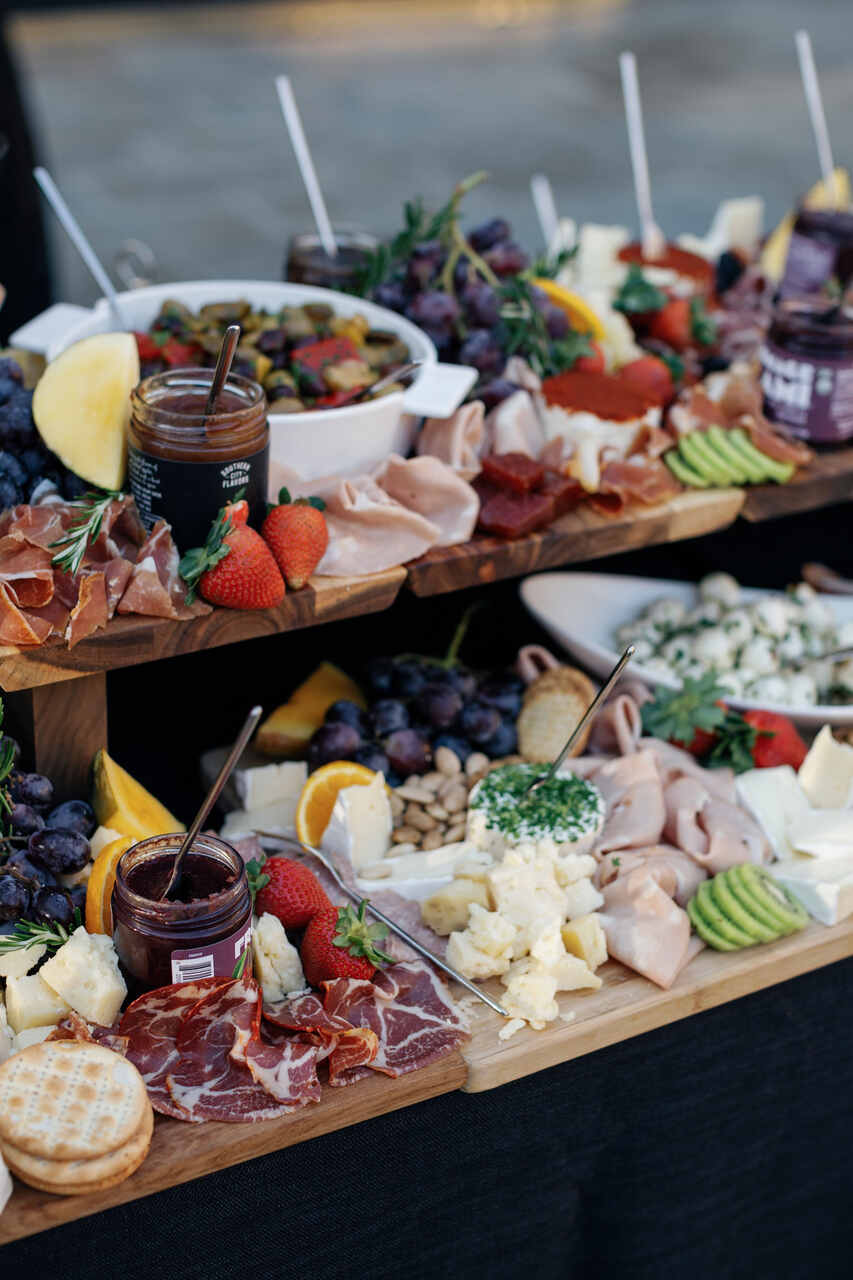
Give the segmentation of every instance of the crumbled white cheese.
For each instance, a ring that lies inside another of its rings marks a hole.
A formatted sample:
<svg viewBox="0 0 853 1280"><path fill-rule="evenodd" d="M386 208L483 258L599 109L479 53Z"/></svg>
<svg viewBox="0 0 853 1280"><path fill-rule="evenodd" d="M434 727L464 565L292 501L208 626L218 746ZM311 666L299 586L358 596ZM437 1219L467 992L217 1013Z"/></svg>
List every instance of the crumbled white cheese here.
<svg viewBox="0 0 853 1280"><path fill-rule="evenodd" d="M20 948L0 955L0 977L7 978L14 978L21 977L30 972L36 966L46 953L47 949L42 943L26 948Z"/></svg>
<svg viewBox="0 0 853 1280"><path fill-rule="evenodd" d="M289 940L281 921L272 913L264 913L253 927L252 940L254 974L262 986L264 1002L273 1003L304 990L306 986L299 953Z"/></svg>
<svg viewBox="0 0 853 1280"><path fill-rule="evenodd" d="M16 1033L40 1026L55 1026L69 1011L69 1005L45 980L40 973L8 979L6 985L6 1009L9 1027Z"/></svg>
<svg viewBox="0 0 853 1280"><path fill-rule="evenodd" d="M89 934L82 925L42 968L39 976L69 1005L90 1022L111 1026L127 994L127 988L119 970L118 959L110 937L103 934Z"/></svg>

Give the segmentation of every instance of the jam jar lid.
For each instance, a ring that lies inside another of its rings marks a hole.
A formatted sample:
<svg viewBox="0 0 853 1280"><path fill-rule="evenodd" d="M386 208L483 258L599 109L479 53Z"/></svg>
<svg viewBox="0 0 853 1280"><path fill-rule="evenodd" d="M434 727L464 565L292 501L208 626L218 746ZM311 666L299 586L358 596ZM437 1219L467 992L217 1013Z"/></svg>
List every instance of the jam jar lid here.
<svg viewBox="0 0 853 1280"><path fill-rule="evenodd" d="M818 355L842 355L849 352L853 358L853 307L814 297L795 297L779 302L775 308L769 337L778 344L806 353Z"/></svg>

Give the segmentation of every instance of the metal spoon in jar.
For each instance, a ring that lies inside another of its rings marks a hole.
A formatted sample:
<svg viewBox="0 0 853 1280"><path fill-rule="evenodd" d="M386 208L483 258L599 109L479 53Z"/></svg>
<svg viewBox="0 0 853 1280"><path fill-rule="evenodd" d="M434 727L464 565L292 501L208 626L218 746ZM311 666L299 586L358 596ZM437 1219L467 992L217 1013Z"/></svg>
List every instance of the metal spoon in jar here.
<svg viewBox="0 0 853 1280"><path fill-rule="evenodd" d="M373 397L380 391L395 382L409 375L421 367L424 362L420 360L415 360L406 363L393 370L371 385L359 389L353 392L341 405L348 406Z"/></svg>
<svg viewBox="0 0 853 1280"><path fill-rule="evenodd" d="M629 645L624 652L602 687L572 732L563 748L546 773L532 781L522 794L521 800L525 799L533 792L554 777L566 757L589 721L611 691L622 671L635 653L635 645Z"/></svg>
<svg viewBox="0 0 853 1280"><path fill-rule="evenodd" d="M250 711L238 737L232 747L185 837L175 858L172 869L164 889L160 895L160 901L168 899L180 883L182 860L190 850L204 823L247 745L249 740L263 713L262 706L256 706Z"/></svg>
<svg viewBox="0 0 853 1280"><path fill-rule="evenodd" d="M206 419L213 414L216 402L229 375L234 356L241 332L239 324L229 325L224 333L202 421L202 428Z"/></svg>
<svg viewBox="0 0 853 1280"><path fill-rule="evenodd" d="M498 1003L444 961L432 953L416 939L359 893L351 889L343 879L329 857L314 846L281 834L257 830L253 833L262 838L301 848L316 858L330 874L339 888L357 905L365 900L365 909L382 922L414 950L468 990L505 1019L510 1016Z"/></svg>

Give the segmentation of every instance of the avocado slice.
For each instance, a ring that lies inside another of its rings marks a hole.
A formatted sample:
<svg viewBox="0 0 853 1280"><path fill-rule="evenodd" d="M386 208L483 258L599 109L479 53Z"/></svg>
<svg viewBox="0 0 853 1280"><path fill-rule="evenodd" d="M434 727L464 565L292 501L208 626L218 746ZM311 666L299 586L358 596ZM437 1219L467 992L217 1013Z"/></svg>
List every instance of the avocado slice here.
<svg viewBox="0 0 853 1280"><path fill-rule="evenodd" d="M699 937L711 947L720 951L735 951L741 949L737 944L733 944L714 931L707 923L699 911L694 897L689 900L686 910L692 926Z"/></svg>
<svg viewBox="0 0 853 1280"><path fill-rule="evenodd" d="M725 431L718 426L712 426L707 433L709 445L714 448L716 453L727 461L730 466L739 470L743 477L742 482L761 483L768 478L768 473L765 468L754 465L743 455L739 454L736 448L732 446Z"/></svg>
<svg viewBox="0 0 853 1280"><path fill-rule="evenodd" d="M726 880L726 872L721 872L710 881L710 888L714 899L721 912L732 922L758 942L768 943L777 940L784 932L778 927L770 927L746 909L733 893Z"/></svg>
<svg viewBox="0 0 853 1280"><path fill-rule="evenodd" d="M664 456L664 461L671 471L680 482L690 487L703 488L710 488L711 482L687 464L676 449L670 449Z"/></svg>
<svg viewBox="0 0 853 1280"><path fill-rule="evenodd" d="M796 931L788 925L784 925L776 914L770 910L744 886L740 876L741 867L732 867L725 872L727 886L736 898L749 913L766 927L776 932L778 937L780 928L783 935Z"/></svg>
<svg viewBox="0 0 853 1280"><path fill-rule="evenodd" d="M756 939L736 924L726 918L720 909L712 893L710 881L705 881L696 892L695 899L697 911L715 934L724 938L738 948L743 948L755 945Z"/></svg>
<svg viewBox="0 0 853 1280"><path fill-rule="evenodd" d="M763 909L765 918L770 915L787 934L803 929L810 919L804 907L763 868L747 862L733 869L730 884L738 886L741 891L736 895L745 903L744 894Z"/></svg>
<svg viewBox="0 0 853 1280"><path fill-rule="evenodd" d="M792 463L781 463L755 448L745 431L741 428L734 428L728 432L729 441L739 454L752 461L755 466L762 466L769 478L781 484L789 481L793 475L795 469Z"/></svg>
<svg viewBox="0 0 853 1280"><path fill-rule="evenodd" d="M713 453L705 450L697 436L702 434L697 431L690 431L689 435L683 435L679 441L679 451L684 460L700 475L707 476L713 485L719 485L721 489L730 484L733 479L733 475L726 466L719 462Z"/></svg>
<svg viewBox="0 0 853 1280"><path fill-rule="evenodd" d="M733 464L713 445L709 432L696 432L691 435L696 448L702 451L707 460L715 465L721 473L726 474L730 483L739 484L745 483L747 479L746 471L741 467L737 461Z"/></svg>

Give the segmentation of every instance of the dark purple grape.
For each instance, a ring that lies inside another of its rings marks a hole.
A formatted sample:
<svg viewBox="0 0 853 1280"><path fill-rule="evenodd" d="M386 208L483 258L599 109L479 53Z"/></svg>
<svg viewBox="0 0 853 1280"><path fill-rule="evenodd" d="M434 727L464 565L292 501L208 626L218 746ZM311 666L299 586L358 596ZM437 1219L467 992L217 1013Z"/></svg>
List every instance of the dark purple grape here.
<svg viewBox="0 0 853 1280"><path fill-rule="evenodd" d="M434 277L444 262L445 252L443 245L437 240L423 242L415 246L411 252L407 268L407 277L411 285L417 289L424 289Z"/></svg>
<svg viewBox="0 0 853 1280"><path fill-rule="evenodd" d="M482 385L476 392L476 398L482 401L487 412L494 408L520 389L517 385L499 376Z"/></svg>
<svg viewBox="0 0 853 1280"><path fill-rule="evenodd" d="M19 487L23 487L28 479L28 473L26 468L17 457L6 451L0 451L0 475L4 475L14 484Z"/></svg>
<svg viewBox="0 0 853 1280"><path fill-rule="evenodd" d="M89 804L82 800L69 800L52 809L47 818L46 825L50 828L61 828L66 830L75 831L87 838L91 836L97 825L93 810Z"/></svg>
<svg viewBox="0 0 853 1280"><path fill-rule="evenodd" d="M518 274L527 267L529 260L524 251L514 242L503 242L496 244L482 255L484 260L499 277L504 277Z"/></svg>
<svg viewBox="0 0 853 1280"><path fill-rule="evenodd" d="M378 739L384 738L393 733L410 727L410 720L408 710L404 702L391 698L385 698L376 702L371 709L370 713L374 733Z"/></svg>
<svg viewBox="0 0 853 1280"><path fill-rule="evenodd" d="M28 848L19 848L10 854L5 865L9 869L13 869L19 874L33 883L35 887L52 886L58 882L52 872L30 860Z"/></svg>
<svg viewBox="0 0 853 1280"><path fill-rule="evenodd" d="M477 700L473 700L463 707L459 720L459 726L462 732L474 745L481 746L496 734L501 724L501 716L497 709Z"/></svg>
<svg viewBox="0 0 853 1280"><path fill-rule="evenodd" d="M355 762L361 764L377 773L381 773L387 777L390 771L390 764L386 753L378 743L370 742L360 747L354 754L353 758Z"/></svg>
<svg viewBox="0 0 853 1280"><path fill-rule="evenodd" d="M427 772L432 760L432 752L428 743L418 731L413 729L404 729L391 734L385 744L385 751L391 768L404 777L413 774L421 774Z"/></svg>
<svg viewBox="0 0 853 1280"><path fill-rule="evenodd" d="M66 499L70 501L77 500L90 490L91 485L73 472L66 470L59 478L58 486ZM45 478L51 478L54 473L48 471Z"/></svg>
<svg viewBox="0 0 853 1280"><path fill-rule="evenodd" d="M27 773L17 772L11 774L9 780L9 795L13 801L40 807L49 806L53 799L53 785L48 778L36 773Z"/></svg>
<svg viewBox="0 0 853 1280"><path fill-rule="evenodd" d="M18 803L13 805L12 809L9 815L9 820L13 833L28 836L44 828L46 820L34 809L28 805Z"/></svg>
<svg viewBox="0 0 853 1280"><path fill-rule="evenodd" d="M477 681L474 673L460 665L448 669L448 677L453 685L466 701L475 696Z"/></svg>
<svg viewBox="0 0 853 1280"><path fill-rule="evenodd" d="M395 667L392 682L392 688L395 695L405 698L415 697L419 694L427 683L428 677L423 665L416 660L405 659L397 663Z"/></svg>
<svg viewBox="0 0 853 1280"><path fill-rule="evenodd" d="M69 891L72 903L73 910L80 912L81 918L85 919L85 914L87 891L87 887L84 883L80 885L76 885Z"/></svg>
<svg viewBox="0 0 853 1280"><path fill-rule="evenodd" d="M719 296L729 289L739 280L745 269L745 262L737 253L727 250L720 255L715 267L715 291Z"/></svg>
<svg viewBox="0 0 853 1280"><path fill-rule="evenodd" d="M550 303L543 313L548 334L551 339L560 339L566 336L570 327L569 320L564 310Z"/></svg>
<svg viewBox="0 0 853 1280"><path fill-rule="evenodd" d="M90 852L88 840L78 832L59 828L46 828L30 836L28 846L30 859L38 865L43 866L56 875L68 874L81 870L89 860Z"/></svg>
<svg viewBox="0 0 853 1280"><path fill-rule="evenodd" d="M14 507L23 502L24 498L24 491L16 486L7 476L0 476L0 510L3 510Z"/></svg>
<svg viewBox="0 0 853 1280"><path fill-rule="evenodd" d="M449 728L457 718L463 706L463 700L461 694L447 683L432 682L426 685L416 700L416 710L431 728L441 730Z"/></svg>
<svg viewBox="0 0 853 1280"><path fill-rule="evenodd" d="M524 685L520 678L511 673L489 677L480 684L477 695L479 700L498 709L505 716L517 716L521 708L524 689Z"/></svg>
<svg viewBox="0 0 853 1280"><path fill-rule="evenodd" d="M49 924L60 924L68 928L73 922L73 916L74 908L71 896L68 892L55 888L44 888L36 891L32 899L32 908L33 917L37 922Z"/></svg>
<svg viewBox="0 0 853 1280"><path fill-rule="evenodd" d="M334 761L352 759L355 752L363 745L361 735L350 725L340 722L322 725L313 735L308 745L308 763L310 771Z"/></svg>
<svg viewBox="0 0 853 1280"><path fill-rule="evenodd" d="M365 668L365 679L371 691L374 695L382 696L390 693L396 664L393 658L387 657L379 657L369 660Z"/></svg>
<svg viewBox="0 0 853 1280"><path fill-rule="evenodd" d="M457 757L463 765L471 754L473 749L470 743L463 737L451 734L440 734L433 740L433 748L437 751L439 747L443 746L454 752Z"/></svg>
<svg viewBox="0 0 853 1280"><path fill-rule="evenodd" d="M459 360L461 364L474 366L484 376L493 377L503 368L505 357L494 334L489 329L476 329L471 331L459 350Z"/></svg>
<svg viewBox="0 0 853 1280"><path fill-rule="evenodd" d="M370 728L368 717L362 708L350 700L344 699L335 702L327 710L325 714L325 724L342 723L350 726L356 730L361 738L369 736Z"/></svg>
<svg viewBox="0 0 853 1280"><path fill-rule="evenodd" d="M517 751L518 743L516 727L513 720L504 720L496 732L488 741L483 744L483 749L488 756L493 759L515 754Z"/></svg>
<svg viewBox="0 0 853 1280"><path fill-rule="evenodd" d="M421 325L422 330L433 343L439 356L443 359L449 359L458 343L452 331L426 325Z"/></svg>
<svg viewBox="0 0 853 1280"><path fill-rule="evenodd" d="M508 241L512 233L511 225L504 219L500 218L493 218L475 227L467 236L468 241L473 248L480 253L491 248L501 242Z"/></svg>
<svg viewBox="0 0 853 1280"><path fill-rule="evenodd" d="M472 281L463 290L461 296L462 305L466 318L472 327L490 329L497 324L499 316L499 301L494 289L488 284L482 281Z"/></svg>
<svg viewBox="0 0 853 1280"><path fill-rule="evenodd" d="M4 405L11 399L14 394L18 384L6 375L0 374L0 408Z"/></svg>
<svg viewBox="0 0 853 1280"><path fill-rule="evenodd" d="M453 277L454 288L458 293L462 291L472 278L476 278L472 275L472 268L467 255L461 255L454 268Z"/></svg>
<svg viewBox="0 0 853 1280"><path fill-rule="evenodd" d="M451 295L437 290L430 290L417 295L408 306L406 314L414 323L440 331L448 331L459 316L459 305Z"/></svg>
<svg viewBox="0 0 853 1280"><path fill-rule="evenodd" d="M6 921L15 920L27 916L30 906L30 893L25 881L10 873L0 874L0 920Z"/></svg>
<svg viewBox="0 0 853 1280"><path fill-rule="evenodd" d="M381 306L397 312L402 312L405 308L407 299L406 292L402 284L398 282L389 282L378 285L373 294L374 301Z"/></svg>
<svg viewBox="0 0 853 1280"><path fill-rule="evenodd" d="M27 475L32 478L40 476L43 468L46 466L46 456L44 452L36 447L29 447L20 453L20 461Z"/></svg>
<svg viewBox="0 0 853 1280"><path fill-rule="evenodd" d="M0 357L0 378L5 379L18 386L21 386L23 382L23 371L17 361L10 357Z"/></svg>

